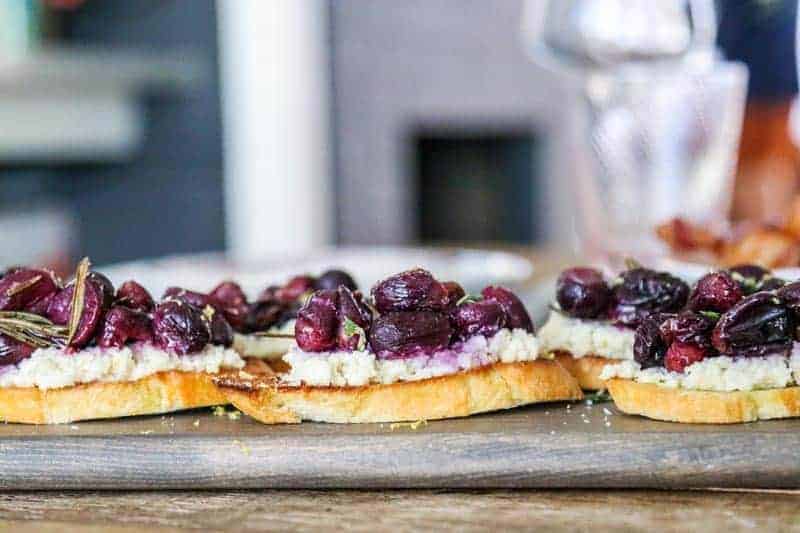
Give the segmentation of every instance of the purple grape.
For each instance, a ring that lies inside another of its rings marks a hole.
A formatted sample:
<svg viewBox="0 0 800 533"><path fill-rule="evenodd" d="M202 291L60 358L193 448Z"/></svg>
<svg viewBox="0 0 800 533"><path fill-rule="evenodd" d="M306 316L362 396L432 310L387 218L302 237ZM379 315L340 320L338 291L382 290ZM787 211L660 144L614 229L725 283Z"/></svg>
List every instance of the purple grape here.
<svg viewBox="0 0 800 533"><path fill-rule="evenodd" d="M357 285L353 279L348 273L341 270L332 269L325 272L318 278L314 281L314 287L316 290L327 289L336 290L339 286L343 286L352 291L357 290Z"/></svg>
<svg viewBox="0 0 800 533"><path fill-rule="evenodd" d="M674 372L678 372L682 373L689 366L704 359L707 355L707 350L695 345L678 342L674 342L669 346L664 357L664 365L667 370Z"/></svg>
<svg viewBox="0 0 800 533"><path fill-rule="evenodd" d="M274 298L281 302L288 303L297 300L307 293L314 291L315 287L315 280L311 276L305 275L293 277L285 286L277 289L274 293Z"/></svg>
<svg viewBox="0 0 800 533"><path fill-rule="evenodd" d="M369 336L371 347L379 359L401 358L418 354L430 354L446 348L449 344L452 333L451 327L448 317L441 313L430 311L415 311L411 312L391 312L378 317L373 323Z"/></svg>
<svg viewBox="0 0 800 533"><path fill-rule="evenodd" d="M336 348L339 323L337 310L338 298L337 292L332 290L323 290L314 293L306 304L299 310L295 326L295 338L300 349L309 352L322 352Z"/></svg>
<svg viewBox="0 0 800 533"><path fill-rule="evenodd" d="M165 350L173 352L179 355L183 355L201 351L210 342L210 331L202 312L196 307L183 301L173 299L164 301L156 306L153 318L153 326L156 345Z"/></svg>
<svg viewBox="0 0 800 533"><path fill-rule="evenodd" d="M222 311L226 320L235 331L244 332L247 330L247 324L250 307L243 291L239 285L233 282L228 281L222 283L213 289L209 295L213 299L217 302L217 305Z"/></svg>
<svg viewBox="0 0 800 533"><path fill-rule="evenodd" d="M121 305L129 308L135 310L148 313L152 311L155 304L153 299L149 292L141 285L133 280L130 280L123 283L117 290L115 301L116 305Z"/></svg>
<svg viewBox="0 0 800 533"><path fill-rule="evenodd" d="M601 272L595 269L583 267L577 267L563 271L558 278L556 286L556 299L563 313L573 317L588 319L598 318L605 315L610 299L611 291L605 281Z"/></svg>
<svg viewBox="0 0 800 533"><path fill-rule="evenodd" d="M464 289L459 283L452 281L447 281L442 283L447 291L448 306L452 308L456 306L460 300L461 300L467 295Z"/></svg>
<svg viewBox="0 0 800 533"><path fill-rule="evenodd" d="M337 292L338 297L337 314L338 324L337 345L339 349L352 351L358 348L359 344L366 343L372 320L372 315L370 309L364 304L362 294L357 291L354 292L344 285L339 285ZM364 332L363 340L360 333L352 334L352 332L348 332L348 321L356 326L360 327Z"/></svg>
<svg viewBox="0 0 800 533"><path fill-rule="evenodd" d="M245 330L248 332L266 331L278 323L284 312L287 308L285 304L275 301L258 301L248 306L248 312L245 324Z"/></svg>
<svg viewBox="0 0 800 533"><path fill-rule="evenodd" d="M152 321L146 313L116 304L107 312L99 329L96 339L98 346L105 348L120 348L131 342L153 342L153 332Z"/></svg>
<svg viewBox="0 0 800 533"><path fill-rule="evenodd" d="M450 320L454 330L454 334L456 338L463 341L475 335L482 335L490 338L506 325L506 314L500 303L494 300L483 300L481 301L463 303L451 311Z"/></svg>
<svg viewBox="0 0 800 533"><path fill-rule="evenodd" d="M800 325L800 281L795 281L784 286L777 290L776 295L789 310L795 324Z"/></svg>
<svg viewBox="0 0 800 533"><path fill-rule="evenodd" d="M666 273L658 272L642 268L634 268L623 273L621 283L614 287L612 291L611 316L618 324L631 327L637 326L645 318L651 314L658 312L676 312L683 308L687 301L689 293L689 286L681 280Z"/></svg>
<svg viewBox="0 0 800 533"><path fill-rule="evenodd" d="M226 315L217 311L212 311L209 319L207 315L204 311L204 316L207 320L210 333L210 342L213 344L228 347L233 344L234 336L234 330L226 318Z"/></svg>
<svg viewBox="0 0 800 533"><path fill-rule="evenodd" d="M206 294L177 287L169 287L164 293L161 300L177 300L193 306L201 311L207 306L220 310L218 302L213 298Z"/></svg>
<svg viewBox="0 0 800 533"><path fill-rule="evenodd" d="M422 269L416 269L397 274L382 281L373 287L372 296L377 310L382 313L387 313L393 311L415 311L420 310L443 311L447 309L449 305L448 291L446 287L432 276L430 272Z"/></svg>
<svg viewBox="0 0 800 533"><path fill-rule="evenodd" d="M727 272L721 271L707 274L698 280L690 296L688 304L689 308L695 311L704 311L725 312L743 298L744 294L740 286Z"/></svg>
<svg viewBox="0 0 800 533"><path fill-rule="evenodd" d="M657 313L653 313L642 319L636 330L633 350L634 354L634 360L640 364L642 368L646 368L663 366L663 360L668 347L661 335L660 327L664 319L664 315Z"/></svg>
<svg viewBox="0 0 800 533"><path fill-rule="evenodd" d="M109 309L113 303L115 298L115 290L113 285L109 279L104 275L95 271L90 271L87 276L87 280L91 281L100 289L102 296L104 309Z"/></svg>
<svg viewBox="0 0 800 533"><path fill-rule="evenodd" d="M701 314L690 311L684 311L676 315L664 315L659 329L662 338L667 345L677 342L685 344L689 344L706 349L710 349L712 345L711 338L712 332L715 326L715 322L710 318Z"/></svg>
<svg viewBox="0 0 800 533"><path fill-rule="evenodd" d="M524 305L518 297L511 290L498 286L487 286L481 293L485 300L493 300L500 304L504 311L506 316L506 327L513 329L522 329L530 333L534 333L534 327L531 319Z"/></svg>
<svg viewBox="0 0 800 533"><path fill-rule="evenodd" d="M16 364L30 356L35 349L31 346L8 336L0 334L0 367L2 367Z"/></svg>
<svg viewBox="0 0 800 533"><path fill-rule="evenodd" d="M81 348L91 341L106 311L105 302L105 289L100 282L87 278L85 281L85 285L83 306L77 328L73 337L69 345L70 348L75 349ZM69 288L74 291L74 285ZM68 308L72 308L68 303ZM70 291L70 300L72 295Z"/></svg>
<svg viewBox="0 0 800 533"><path fill-rule="evenodd" d="M745 298L720 317L712 334L712 342L714 346L720 353L731 355L753 354L771 345L790 346L793 338L793 325L789 310L776 295L766 292L759 292Z"/></svg>
<svg viewBox="0 0 800 533"><path fill-rule="evenodd" d="M60 289L58 282L53 273L40 269L19 268L5 275L0 281L0 310L18 311L23 310L41 310L41 303L49 298Z"/></svg>
<svg viewBox="0 0 800 533"><path fill-rule="evenodd" d="M728 270L732 276L737 281L745 295L749 295L761 291L762 284L766 281L771 278L771 271L757 265L746 264L734 266Z"/></svg>
<svg viewBox="0 0 800 533"><path fill-rule="evenodd" d="M72 296L74 289L72 285L56 292L50 299L47 310L46 315L53 323L60 325L65 325L69 322Z"/></svg>

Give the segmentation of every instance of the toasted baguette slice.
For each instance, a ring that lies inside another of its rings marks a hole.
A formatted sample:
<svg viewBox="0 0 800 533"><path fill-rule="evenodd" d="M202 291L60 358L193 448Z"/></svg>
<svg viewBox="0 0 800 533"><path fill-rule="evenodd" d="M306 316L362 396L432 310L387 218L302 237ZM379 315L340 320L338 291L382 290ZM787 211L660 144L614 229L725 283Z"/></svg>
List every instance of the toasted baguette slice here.
<svg viewBox="0 0 800 533"><path fill-rule="evenodd" d="M574 358L570 353L561 351L554 352L555 358L571 375L575 377L582 389L587 390L601 390L606 388L605 380L600 379L600 375L604 367L609 364L616 364L620 362L619 360L595 356L586 356L579 358Z"/></svg>
<svg viewBox="0 0 800 533"><path fill-rule="evenodd" d="M224 390L230 402L250 416L266 424L298 423L304 420L339 423L401 422L461 417L483 412L506 409L532 403L582 399L582 393L575 379L557 362L548 359L514 363L499 363L451 375L416 381L358 387L317 387L280 385L275 374L266 373L256 376L251 376L246 368L244 372L232 372L214 377L214 382Z"/></svg>
<svg viewBox="0 0 800 533"><path fill-rule="evenodd" d="M796 417L800 416L800 387L747 391L719 392L697 391L666 387L655 384L638 383L633 380L615 378L605 382L617 408L626 413L639 415L658 420L688 423L708 423L723 424L749 422L759 420Z"/></svg>
<svg viewBox="0 0 800 533"><path fill-rule="evenodd" d="M226 398L213 383L210 374L172 371L150 375L137 381L108 383L98 382L57 389L21 388L0 388L0 420L13 423L46 424L68 423L83 420L165 413L180 410L223 404L227 403Z"/></svg>

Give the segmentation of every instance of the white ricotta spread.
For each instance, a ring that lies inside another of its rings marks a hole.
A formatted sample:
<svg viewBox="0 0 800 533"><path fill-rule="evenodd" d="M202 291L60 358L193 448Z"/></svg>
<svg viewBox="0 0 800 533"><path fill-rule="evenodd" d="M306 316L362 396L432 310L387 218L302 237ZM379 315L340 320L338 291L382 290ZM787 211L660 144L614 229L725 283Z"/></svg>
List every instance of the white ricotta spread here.
<svg viewBox="0 0 800 533"><path fill-rule="evenodd" d="M142 344L106 349L91 347L73 354L68 354L57 348L38 349L28 358L13 366L0 371L0 388L12 387L49 389L73 386L81 383L100 382L119 382L134 381L159 372L174 370L188 372L199 372L216 373L222 368L243 368L244 362L234 350L209 344L201 353L180 356L166 352L150 344Z"/></svg>
<svg viewBox="0 0 800 533"><path fill-rule="evenodd" d="M633 359L633 347L635 335L633 330L617 327L606 321L596 320L587 320L572 318L555 311L551 311L546 323L538 332L538 338L544 351L560 351L569 352L575 359L587 356L595 356L613 359Z"/></svg>
<svg viewBox="0 0 800 533"><path fill-rule="evenodd" d="M244 357L251 357L269 360L278 360L292 348L296 346L296 340L287 338L273 338L255 335L235 333L233 348ZM290 320L280 327L276 328L271 328L267 333L288 334L294 335L295 320Z"/></svg>
<svg viewBox="0 0 800 533"><path fill-rule="evenodd" d="M534 336L522 329L509 330L505 328L490 338L479 336L472 337L457 350L449 349L432 354L400 359L377 359L375 354L367 351L309 353L294 347L282 359L291 366L291 371L282 377L283 381L290 385L331 386L358 386L420 380L451 374L499 362L517 362L535 360L540 356L539 343Z"/></svg>
<svg viewBox="0 0 800 533"><path fill-rule="evenodd" d="M619 378L632 379L641 383L651 383L670 388L724 392L729 391L746 391L794 386L800 381L800 355L798 351L798 343L795 344L791 358L779 355L765 357L743 358L734 358L723 356L708 358L688 366L683 373L671 372L663 368L655 368L641 369L639 364L634 361L626 361L613 365L606 365L601 374L601 379Z"/></svg>

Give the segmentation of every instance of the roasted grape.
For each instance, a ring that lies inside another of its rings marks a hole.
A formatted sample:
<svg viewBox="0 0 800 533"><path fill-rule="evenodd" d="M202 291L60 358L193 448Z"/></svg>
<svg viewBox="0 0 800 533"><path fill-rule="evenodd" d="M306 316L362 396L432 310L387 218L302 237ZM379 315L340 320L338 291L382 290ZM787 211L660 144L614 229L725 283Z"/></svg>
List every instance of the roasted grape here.
<svg viewBox="0 0 800 533"><path fill-rule="evenodd" d="M452 333L451 327L448 317L444 314L432 311L412 311L410 312L390 312L378 317L373 323L369 336L371 346L378 358L385 359L399 358L419 354L431 354L448 346Z"/></svg>
<svg viewBox="0 0 800 533"><path fill-rule="evenodd" d="M694 345L706 349L710 349L712 345L711 340L711 336L716 322L708 316L690 311L684 311L676 315L662 315L659 330L662 338L667 345L677 342Z"/></svg>
<svg viewBox="0 0 800 533"><path fill-rule="evenodd" d="M770 345L777 343L781 345L790 345L793 335L793 326L789 310L776 295L766 292L759 292L745 298L721 316L712 334L712 344L721 353L728 355L754 355L759 351L758 347Z"/></svg>
<svg viewBox="0 0 800 533"><path fill-rule="evenodd" d="M0 334L0 367L3 367L16 364L30 356L35 351L33 347L8 336Z"/></svg>
<svg viewBox="0 0 800 533"><path fill-rule="evenodd" d="M153 342L153 329L151 319L143 312L120 305L115 305L106 313L98 332L96 341L98 346L106 348L113 347L118 349L131 342Z"/></svg>
<svg viewBox="0 0 800 533"><path fill-rule="evenodd" d="M202 350L210 342L210 333L208 325L202 313L198 308L183 301L171 299L157 305L153 315L153 327L156 345L165 350L181 355L198 352Z"/></svg>
<svg viewBox="0 0 800 533"><path fill-rule="evenodd" d="M20 311L21 310L34 311L42 301L46 301L59 290L58 282L53 274L45 270L37 269L20 268L5 275L0 281L0 310Z"/></svg>
<svg viewBox="0 0 800 533"><path fill-rule="evenodd" d="M321 290L313 294L305 305L299 310L295 326L295 338L298 345L302 350L309 352L320 352L332 350L336 347L339 323L337 306L338 302L338 293L334 290Z"/></svg>
<svg viewBox="0 0 800 533"><path fill-rule="evenodd" d="M677 312L686 304L689 293L689 286L681 280L666 273L640 268L635 268L624 272L621 276L621 282L613 288L612 293L611 316L618 324L631 327L636 326L651 314L659 312Z"/></svg>
<svg viewBox="0 0 800 533"><path fill-rule="evenodd" d="M500 303L495 300L483 300L481 301L463 303L451 311L450 318L456 339L463 341L474 335L492 336L505 327L507 318L504 310Z"/></svg>
<svg viewBox="0 0 800 533"><path fill-rule="evenodd" d="M684 372L687 367L706 358L706 350L695 345L678 342L673 342L668 348L664 357L664 365L666 369L675 372Z"/></svg>
<svg viewBox="0 0 800 533"><path fill-rule="evenodd" d="M431 273L422 269L415 269L392 276L375 285L372 290L372 296L377 310L382 313L387 313L393 311L418 311L422 310L443 311L447 309L449 304L448 291L444 285L433 277Z"/></svg>
<svg viewBox="0 0 800 533"><path fill-rule="evenodd" d="M141 285L135 281L130 280L123 283L117 290L115 304L127 307L131 309L147 313L153 310L155 304L153 299L149 292Z"/></svg>
<svg viewBox="0 0 800 533"><path fill-rule="evenodd" d="M660 313L653 313L644 318L636 329L633 349L635 361L639 363L642 368L658 367L663 365L663 359L667 349L667 345L661 336L660 327L666 316Z"/></svg>
<svg viewBox="0 0 800 533"><path fill-rule="evenodd" d="M531 319L524 305L518 297L511 290L498 286L487 286L481 293L485 300L494 301L500 304L504 311L506 316L506 327L513 329L522 329L530 333L534 333L534 327Z"/></svg>
<svg viewBox="0 0 800 533"><path fill-rule="evenodd" d="M572 317L590 319L605 316L610 299L611 292L603 277L602 273L595 269L582 267L577 267L563 271L558 278L556 286L556 298L562 312Z"/></svg>
<svg viewBox="0 0 800 533"><path fill-rule="evenodd" d="M319 290L330 289L335 290L340 286L344 286L350 290L353 291L357 290L357 285L353 279L348 273L341 270L333 269L325 272L314 281L314 289Z"/></svg>
<svg viewBox="0 0 800 533"><path fill-rule="evenodd" d="M372 313L364 303L360 292L351 290L343 285L339 285L337 291L338 295L337 316L339 327L337 345L340 350L355 350L361 345L365 345L372 321ZM353 331L355 325L361 331Z"/></svg>
<svg viewBox="0 0 800 533"><path fill-rule="evenodd" d="M722 313L729 309L744 297L744 293L738 283L733 279L729 273L722 271L709 273L701 278L696 284L690 296L688 305L690 309L697 311L712 311Z"/></svg>

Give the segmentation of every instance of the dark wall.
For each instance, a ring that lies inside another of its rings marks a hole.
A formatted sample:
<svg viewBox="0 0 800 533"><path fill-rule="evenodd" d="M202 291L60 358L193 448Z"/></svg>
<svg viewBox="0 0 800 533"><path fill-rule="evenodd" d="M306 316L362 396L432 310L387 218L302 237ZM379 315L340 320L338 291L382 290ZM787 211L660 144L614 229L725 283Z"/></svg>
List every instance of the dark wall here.
<svg viewBox="0 0 800 533"><path fill-rule="evenodd" d="M208 74L199 86L178 94L153 94L147 98L146 142L132 162L116 165L74 165L56 170L55 188L76 209L79 219L81 254L90 254L96 263L100 263L166 254L222 249L224 245L223 183L221 126L217 68L216 20L213 0L90 0L79 10L65 19L63 26L66 40L75 45L95 45L102 48L138 48L148 50L190 50L206 62Z"/></svg>

